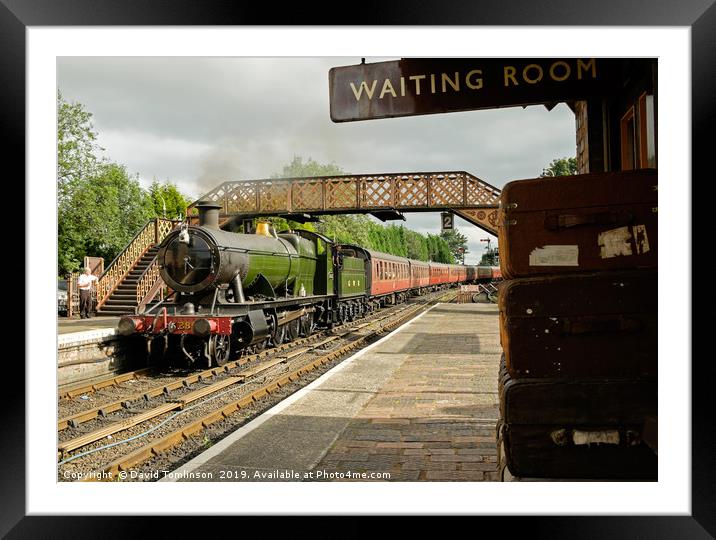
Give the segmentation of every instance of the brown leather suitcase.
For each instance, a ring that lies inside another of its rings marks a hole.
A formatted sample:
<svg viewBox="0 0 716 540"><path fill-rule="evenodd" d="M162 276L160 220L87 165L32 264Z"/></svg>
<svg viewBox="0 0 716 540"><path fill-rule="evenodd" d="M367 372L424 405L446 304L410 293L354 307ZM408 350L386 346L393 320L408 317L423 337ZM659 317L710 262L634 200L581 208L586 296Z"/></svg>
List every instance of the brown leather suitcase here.
<svg viewBox="0 0 716 540"><path fill-rule="evenodd" d="M507 370L512 377L614 377L625 378L658 375L658 277L656 269L577 274L516 279L504 282L499 289L499 301L501 344L505 355Z"/></svg>
<svg viewBox="0 0 716 540"><path fill-rule="evenodd" d="M506 424L502 428L504 463L512 475L525 478L638 480L658 480L658 457L640 438L643 425L595 426L551 425L516 425Z"/></svg>
<svg viewBox="0 0 716 540"><path fill-rule="evenodd" d="M657 393L658 384L656 379L514 379L507 376L500 378L498 387L500 415L505 424L574 425L643 425L648 417L656 417L658 400Z"/></svg>
<svg viewBox="0 0 716 540"><path fill-rule="evenodd" d="M544 178L508 182L501 191L498 232L502 275L507 279L542 274L657 267L657 173L655 169Z"/></svg>

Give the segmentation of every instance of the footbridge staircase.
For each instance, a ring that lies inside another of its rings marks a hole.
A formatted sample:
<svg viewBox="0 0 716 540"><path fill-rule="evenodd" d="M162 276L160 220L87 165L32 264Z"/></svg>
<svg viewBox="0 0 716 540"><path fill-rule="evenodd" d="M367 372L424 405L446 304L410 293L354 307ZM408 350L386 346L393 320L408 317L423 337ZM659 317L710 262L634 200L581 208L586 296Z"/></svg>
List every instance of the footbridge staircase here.
<svg viewBox="0 0 716 540"><path fill-rule="evenodd" d="M159 267L156 255L160 243L179 223L179 221L158 218L149 221L134 237L127 246L112 262L100 277L96 285L96 309L98 314L112 316L133 313L143 308L158 295L163 297L165 286L159 274Z"/></svg>

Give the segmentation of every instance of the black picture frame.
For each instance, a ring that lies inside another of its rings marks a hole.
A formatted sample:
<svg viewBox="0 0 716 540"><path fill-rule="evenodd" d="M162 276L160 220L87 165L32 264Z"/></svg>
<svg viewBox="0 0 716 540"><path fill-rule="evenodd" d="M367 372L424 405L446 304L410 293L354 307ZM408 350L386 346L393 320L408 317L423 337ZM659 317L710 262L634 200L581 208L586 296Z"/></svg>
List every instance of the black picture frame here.
<svg viewBox="0 0 716 540"><path fill-rule="evenodd" d="M573 0L491 2L484 0L452 4L433 0L381 2L369 1L353 5L355 12L349 20L340 5L334 4L336 14L318 4L302 3L276 9L275 5L208 0L201 2L189 0L0 0L1 111L7 163L15 161L13 183L18 189L25 172L25 31L28 26L181 25L325 24L494 25L690 26L692 38L692 175L707 178L706 164L713 149L714 98L716 94L716 8L711 0L608 0L575 4ZM484 518L500 535L560 538L708 538L716 535L716 445L709 386L715 372L709 353L692 363L692 512L691 516L553 517L504 517ZM25 395L20 384L15 395L6 395L7 405L2 408L2 427L14 436L2 437L2 503L0 507L0 534L13 538L52 538L77 537L126 538L139 532L153 520L122 516L92 517L57 516L35 517L25 516ZM192 520L175 517L172 527L189 534L191 525L204 528L205 534L221 530L210 516ZM16 380L25 380L24 364L6 361L5 372ZM342 525L333 533L375 534L375 529ZM695 228L692 246L700 246ZM27 324L26 339L32 335L32 325ZM691 272L692 262L679 272ZM24 306L22 299L15 305Z"/></svg>

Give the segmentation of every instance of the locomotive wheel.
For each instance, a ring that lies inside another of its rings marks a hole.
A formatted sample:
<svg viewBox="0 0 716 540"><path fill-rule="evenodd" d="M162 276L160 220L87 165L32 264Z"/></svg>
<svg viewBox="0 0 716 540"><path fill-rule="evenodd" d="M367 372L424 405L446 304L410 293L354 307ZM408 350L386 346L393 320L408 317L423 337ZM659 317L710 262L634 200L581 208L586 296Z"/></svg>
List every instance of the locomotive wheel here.
<svg viewBox="0 0 716 540"><path fill-rule="evenodd" d="M300 323L299 319L295 319L284 325L286 329L286 334L289 341L295 340L299 338L300 330Z"/></svg>
<svg viewBox="0 0 716 540"><path fill-rule="evenodd" d="M223 366L229 360L230 346L230 341L229 336L225 335L216 334L209 337L209 354L212 361L214 363L218 366Z"/></svg>
<svg viewBox="0 0 716 540"><path fill-rule="evenodd" d="M168 363L168 340L166 335L155 337L149 341L148 345L149 349L148 354L148 365L162 365Z"/></svg>
<svg viewBox="0 0 716 540"><path fill-rule="evenodd" d="M313 317L310 313L301 317L300 322L300 331L302 336L306 337L311 336L315 329L315 322Z"/></svg>
<svg viewBox="0 0 716 540"><path fill-rule="evenodd" d="M281 345L285 341L286 331L286 325L282 325L278 327L272 340L274 346L277 347Z"/></svg>

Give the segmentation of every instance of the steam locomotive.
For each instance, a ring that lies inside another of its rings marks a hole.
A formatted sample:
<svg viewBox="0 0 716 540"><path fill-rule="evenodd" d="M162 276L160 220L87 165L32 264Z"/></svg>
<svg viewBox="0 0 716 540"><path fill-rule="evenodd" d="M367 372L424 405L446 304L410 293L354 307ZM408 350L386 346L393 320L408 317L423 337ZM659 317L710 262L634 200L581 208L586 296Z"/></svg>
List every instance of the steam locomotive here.
<svg viewBox="0 0 716 540"><path fill-rule="evenodd" d="M123 336L142 335L149 341L151 354L159 358L183 358L191 364L223 365L243 350L258 350L309 335L319 327L328 327L358 318L384 306L404 302L408 297L463 283L487 282L499 277L499 268L422 262L377 252L356 245L335 243L321 234L304 230L287 231L276 234L266 223L260 223L255 234L240 234L219 228L219 206L212 203L200 203L198 226L184 224L165 238L157 253L161 277L173 292L164 303L157 304L143 313L121 317L117 330Z"/></svg>

